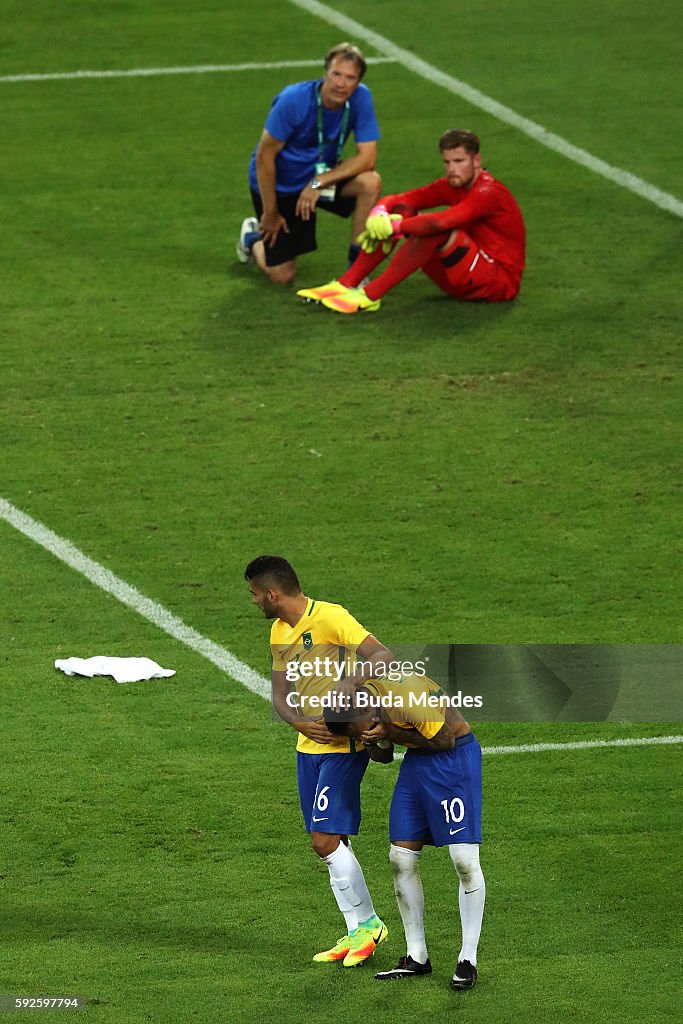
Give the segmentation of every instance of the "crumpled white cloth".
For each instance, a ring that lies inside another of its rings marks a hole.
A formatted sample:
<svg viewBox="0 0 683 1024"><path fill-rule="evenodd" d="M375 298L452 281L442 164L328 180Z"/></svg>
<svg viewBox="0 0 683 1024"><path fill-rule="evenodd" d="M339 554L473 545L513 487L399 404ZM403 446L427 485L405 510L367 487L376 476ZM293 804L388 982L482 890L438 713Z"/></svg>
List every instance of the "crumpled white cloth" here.
<svg viewBox="0 0 683 1024"><path fill-rule="evenodd" d="M111 675L118 683L146 680L152 678L158 678L169 677L175 675L175 670L165 669L149 658L139 657L130 658L97 656L85 659L75 657L55 660L55 668L70 676L77 675L89 677L105 675Z"/></svg>

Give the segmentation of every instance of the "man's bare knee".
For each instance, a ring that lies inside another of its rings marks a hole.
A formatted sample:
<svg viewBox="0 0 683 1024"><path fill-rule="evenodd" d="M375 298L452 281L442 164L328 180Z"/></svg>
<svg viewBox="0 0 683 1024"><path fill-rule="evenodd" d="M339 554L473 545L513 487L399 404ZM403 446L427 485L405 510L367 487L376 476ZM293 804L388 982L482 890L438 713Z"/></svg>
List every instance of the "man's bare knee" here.
<svg viewBox="0 0 683 1024"><path fill-rule="evenodd" d="M273 283L284 285L291 283L294 279L296 272L296 265L294 261L272 267L264 266L264 272Z"/></svg>
<svg viewBox="0 0 683 1024"><path fill-rule="evenodd" d="M358 191L358 197L362 196L370 199L374 202L378 199L381 194L382 182L381 176L375 171L366 171L357 176L356 180Z"/></svg>
<svg viewBox="0 0 683 1024"><path fill-rule="evenodd" d="M317 855L322 858L328 856L336 850L340 842L340 836L333 834L326 834L313 831L310 835L312 848Z"/></svg>

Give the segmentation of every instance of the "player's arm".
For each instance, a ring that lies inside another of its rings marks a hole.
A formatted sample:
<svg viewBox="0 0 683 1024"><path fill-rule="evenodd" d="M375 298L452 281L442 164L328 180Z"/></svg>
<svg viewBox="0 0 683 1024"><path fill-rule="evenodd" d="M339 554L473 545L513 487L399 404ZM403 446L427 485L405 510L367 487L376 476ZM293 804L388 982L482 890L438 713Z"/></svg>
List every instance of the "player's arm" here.
<svg viewBox="0 0 683 1024"><path fill-rule="evenodd" d="M276 158L285 145L285 141L277 139L264 129L257 148L255 162L259 191L263 205L263 211L260 222L260 227L263 237L263 241L270 246L274 245L280 230L284 230L288 233L286 222L279 210L277 203L276 184Z"/></svg>
<svg viewBox="0 0 683 1024"><path fill-rule="evenodd" d="M279 717L294 728L316 742L323 744L329 743L335 738L322 721L300 715L295 702L287 699L291 691L291 685L284 671L272 669L271 676L272 702L275 710Z"/></svg>
<svg viewBox="0 0 683 1024"><path fill-rule="evenodd" d="M402 193L383 197L370 212L365 225L369 238L376 240L385 240L395 236L402 236L408 232L404 230L404 224L415 219L417 211L449 205L451 196L444 189L444 179L439 179L428 185Z"/></svg>
<svg viewBox="0 0 683 1024"><path fill-rule="evenodd" d="M402 235L428 236L459 228L465 228L470 224L490 216L499 209L499 199L493 190L486 189L468 196L460 202L444 210L436 210L410 217L403 217L400 227Z"/></svg>
<svg viewBox="0 0 683 1024"><path fill-rule="evenodd" d="M332 168L320 175L319 179L324 187L375 169L378 148L376 140L366 142L356 142L356 153L345 159Z"/></svg>
<svg viewBox="0 0 683 1024"><path fill-rule="evenodd" d="M395 659L392 651L370 634L356 648L356 656L362 660L357 663L352 674L348 675L349 680L357 684L361 684L366 680L374 678L381 678L386 675L387 668Z"/></svg>
<svg viewBox="0 0 683 1024"><path fill-rule="evenodd" d="M444 714L446 723L450 728L456 738L471 731L470 725L464 718L456 708L450 706L450 704L446 706Z"/></svg>
<svg viewBox="0 0 683 1024"><path fill-rule="evenodd" d="M385 720L378 722L369 730L362 734L361 741L369 745L387 739L394 743L405 745L410 744L422 752L427 753L437 753L453 749L455 742L455 738L449 726L445 723L433 737L428 738L418 729L414 727L406 728L395 725Z"/></svg>
<svg viewBox="0 0 683 1024"><path fill-rule="evenodd" d="M330 642L345 648L357 656L358 660L349 674L339 685L338 689L350 691L372 678L381 678L386 675L387 667L396 660L391 651L371 634L345 609L339 607L330 626L327 638Z"/></svg>
<svg viewBox="0 0 683 1024"><path fill-rule="evenodd" d="M384 740L379 743L375 743L367 745L369 756L370 759L379 763L392 763L394 756L394 748L393 743L389 740Z"/></svg>
<svg viewBox="0 0 683 1024"><path fill-rule="evenodd" d="M398 207L408 207L418 210L429 209L447 204L447 199L443 186L443 179L438 179L424 186L409 190L403 193L395 194L382 197L380 201L386 208L388 212L392 212Z"/></svg>
<svg viewBox="0 0 683 1024"><path fill-rule="evenodd" d="M370 679L384 677L391 662L395 660L391 651L369 633L361 643L356 645L354 649L358 659L353 669L346 678L341 681L336 688L340 692L350 693Z"/></svg>
<svg viewBox="0 0 683 1024"><path fill-rule="evenodd" d="M356 153L325 172L315 176L323 189L345 180L356 177L363 172L374 169L377 157L377 141L356 143ZM311 189L310 182L301 192L297 201L296 211L297 215L307 217L307 209L314 210L320 197L320 189Z"/></svg>
<svg viewBox="0 0 683 1024"><path fill-rule="evenodd" d="M392 763L394 756L394 747L392 741L387 738L373 738L367 741L363 740L364 746L368 749L369 758L379 763ZM374 723L380 723L382 720L381 714L372 719ZM369 732L365 734L369 736Z"/></svg>

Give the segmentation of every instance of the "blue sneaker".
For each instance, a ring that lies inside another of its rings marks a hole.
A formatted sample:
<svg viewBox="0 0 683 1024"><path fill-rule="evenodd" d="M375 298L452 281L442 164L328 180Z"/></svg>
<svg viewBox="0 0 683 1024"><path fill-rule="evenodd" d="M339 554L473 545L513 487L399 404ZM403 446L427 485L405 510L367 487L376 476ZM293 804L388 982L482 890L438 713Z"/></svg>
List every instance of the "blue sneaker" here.
<svg viewBox="0 0 683 1024"><path fill-rule="evenodd" d="M253 216L244 219L241 226L239 239L236 245L236 254L238 259L241 263L246 264L253 262L252 248L254 243L261 237L257 218Z"/></svg>

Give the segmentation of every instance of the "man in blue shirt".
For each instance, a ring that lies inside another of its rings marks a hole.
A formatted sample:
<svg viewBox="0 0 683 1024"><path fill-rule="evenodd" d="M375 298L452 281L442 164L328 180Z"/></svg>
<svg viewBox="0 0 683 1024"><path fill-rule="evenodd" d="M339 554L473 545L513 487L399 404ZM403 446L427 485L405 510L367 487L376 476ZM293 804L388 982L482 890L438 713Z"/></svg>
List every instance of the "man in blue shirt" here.
<svg viewBox="0 0 683 1024"><path fill-rule="evenodd" d="M360 252L355 242L381 192L381 180L375 169L379 132L370 91L361 81L367 66L361 51L350 43L340 43L327 53L323 78L287 86L274 100L261 137L251 159L248 175L256 216L244 219L236 253L241 262L254 262L274 283L287 284L295 277L297 256L316 250L315 224L317 208L352 218L352 245L348 256L352 259ZM343 159L343 146L352 133L357 152Z"/></svg>

